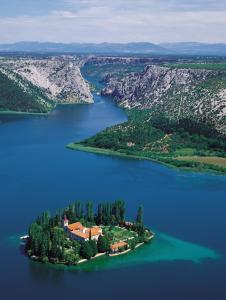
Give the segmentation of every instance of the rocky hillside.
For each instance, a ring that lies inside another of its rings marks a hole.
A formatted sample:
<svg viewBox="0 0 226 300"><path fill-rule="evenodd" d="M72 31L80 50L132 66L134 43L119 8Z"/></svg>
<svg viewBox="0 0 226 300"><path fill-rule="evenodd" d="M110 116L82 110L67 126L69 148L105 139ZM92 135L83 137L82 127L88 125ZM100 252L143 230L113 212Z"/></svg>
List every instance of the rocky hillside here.
<svg viewBox="0 0 226 300"><path fill-rule="evenodd" d="M46 106L45 102L51 103L48 107L54 106L57 103L92 103L93 101L89 86L82 76L80 71L81 61L75 58L59 57L58 58L38 59L4 59L0 61L0 75L6 79L7 77L8 83L12 81L10 84L17 86L16 90L20 93L26 94L27 103L29 102L26 108L26 104L23 100L23 106L17 98L16 94L12 94L4 85L0 85L0 97L1 110L6 110L27 111L32 112L32 101L34 104L34 112L37 112L36 105L38 103L40 113L47 110L44 106L42 110L42 104ZM43 98L37 97L33 97L35 93L34 90L39 91Z"/></svg>
<svg viewBox="0 0 226 300"><path fill-rule="evenodd" d="M0 69L0 111L13 111L31 113L46 113L53 108L54 104L49 99L46 95L41 89L34 85L29 81L24 79L19 75L9 70Z"/></svg>
<svg viewBox="0 0 226 300"><path fill-rule="evenodd" d="M149 118L160 114L171 121L177 122L185 120L190 120L207 124L215 129L222 134L226 134L226 72L221 70L212 70L204 69L168 67L156 65L150 65L142 72L129 74L121 78L109 75L106 79L106 88L103 89L102 94L112 96L119 105L129 109L133 108L146 109L150 110Z"/></svg>

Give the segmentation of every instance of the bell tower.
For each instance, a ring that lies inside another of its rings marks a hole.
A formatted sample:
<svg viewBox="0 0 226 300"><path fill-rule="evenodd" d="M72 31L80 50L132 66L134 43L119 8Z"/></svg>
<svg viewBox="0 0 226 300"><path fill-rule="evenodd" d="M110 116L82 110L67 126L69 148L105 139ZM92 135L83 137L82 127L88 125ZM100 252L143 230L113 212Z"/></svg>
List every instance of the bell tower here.
<svg viewBox="0 0 226 300"><path fill-rule="evenodd" d="M69 221L66 216L65 214L62 224L63 222L63 227L68 227L69 223Z"/></svg>

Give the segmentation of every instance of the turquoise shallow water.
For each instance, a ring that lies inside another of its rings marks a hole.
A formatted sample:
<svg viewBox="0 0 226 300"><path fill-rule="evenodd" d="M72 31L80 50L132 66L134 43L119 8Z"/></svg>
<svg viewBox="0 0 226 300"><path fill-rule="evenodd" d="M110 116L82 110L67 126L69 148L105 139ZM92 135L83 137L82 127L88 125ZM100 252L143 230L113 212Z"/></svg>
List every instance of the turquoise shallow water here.
<svg viewBox="0 0 226 300"><path fill-rule="evenodd" d="M102 257L90 262L82 264L74 269L76 269L87 271L93 271L116 268L129 267L136 265L152 263L156 263L164 261L174 261L181 260L190 261L194 263L201 263L207 259L215 260L220 258L220 255L213 250L193 243L184 241L170 236L162 233L158 233L155 237L151 242L140 247L134 251L120 256L112 257Z"/></svg>
<svg viewBox="0 0 226 300"><path fill-rule="evenodd" d="M126 120L125 114L108 99L96 96L94 105L86 105L58 107L51 115L39 117L19 116L0 116L2 123L0 127L0 194L1 206L0 229L0 294L7 299L59 299L75 297L77 299L106 299L106 295L109 300L117 298L130 299L149 299L150 294L154 300L178 300L203 299L207 300L226 299L225 277L226 271L226 211L225 207L226 195L226 177L207 174L188 173L170 169L158 164L149 162L66 150L65 145L74 140L78 141L112 125ZM133 219L138 205L143 203L145 211L145 224L158 233L151 244L138 249L134 253L110 259L104 258L72 270L55 268L31 262L21 254L16 237L26 232L29 225L37 215L47 209L53 211L75 200L87 201L91 199L96 203L104 201L112 201L119 198L126 200L128 219Z"/></svg>
<svg viewBox="0 0 226 300"><path fill-rule="evenodd" d="M152 263L156 263L164 261L169 261L169 262L182 260L189 261L195 263L202 263L206 260L216 260L221 258L220 254L213 250L203 246L189 242L181 240L165 234L157 232L154 239L150 242L141 246L134 251L129 252L129 253L113 257L104 256L79 265L74 267L68 267L56 266L49 264L48 266L51 268L57 268L63 270L72 270L88 271L92 272L97 271L112 269L118 269L126 267L133 267L134 265L138 265ZM15 235L8 237L5 241L10 245L17 248L24 243L20 243L19 237L23 235Z"/></svg>

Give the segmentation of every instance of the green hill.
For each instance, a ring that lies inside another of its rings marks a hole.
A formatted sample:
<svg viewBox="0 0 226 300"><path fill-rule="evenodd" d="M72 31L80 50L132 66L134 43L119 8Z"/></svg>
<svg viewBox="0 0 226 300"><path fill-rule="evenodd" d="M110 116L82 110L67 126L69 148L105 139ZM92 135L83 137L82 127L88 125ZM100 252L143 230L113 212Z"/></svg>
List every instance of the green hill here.
<svg viewBox="0 0 226 300"><path fill-rule="evenodd" d="M210 170L226 173L226 157L225 153L226 147L226 138L215 135L215 132L209 130L202 124L192 124L190 120L187 127L183 124L176 124L172 123L168 120L163 118L152 120L148 118L149 114L149 110L141 112L135 109L129 112L129 120L125 123L114 126L103 131L94 136L87 139L78 144L71 144L68 148L94 152L112 155L118 155L155 160L166 164L185 169Z"/></svg>

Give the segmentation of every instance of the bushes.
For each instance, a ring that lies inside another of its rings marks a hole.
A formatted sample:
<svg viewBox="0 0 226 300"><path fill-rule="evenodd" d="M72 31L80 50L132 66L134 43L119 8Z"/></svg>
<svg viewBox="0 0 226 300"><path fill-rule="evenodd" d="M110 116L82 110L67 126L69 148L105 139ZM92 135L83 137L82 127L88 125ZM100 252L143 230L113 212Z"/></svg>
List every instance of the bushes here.
<svg viewBox="0 0 226 300"><path fill-rule="evenodd" d="M138 238L135 238L131 239L127 241L129 246L131 250L134 250L139 241Z"/></svg>
<svg viewBox="0 0 226 300"><path fill-rule="evenodd" d="M68 251L64 253L63 259L65 263L65 264L70 265L76 265L78 263L79 259L79 255L75 253L72 251Z"/></svg>
<svg viewBox="0 0 226 300"><path fill-rule="evenodd" d="M97 244L94 240L90 240L89 243L92 250L92 257L94 257L98 252Z"/></svg>
<svg viewBox="0 0 226 300"><path fill-rule="evenodd" d="M85 242L83 242L81 247L80 252L81 257L85 259L90 259L90 258L95 256L98 252L98 250L96 242L94 240L90 240Z"/></svg>
<svg viewBox="0 0 226 300"><path fill-rule="evenodd" d="M102 236L99 236L97 243L98 252L102 253L107 252L110 250L110 244L106 237Z"/></svg>
<svg viewBox="0 0 226 300"><path fill-rule="evenodd" d="M93 251L91 246L89 242L89 241L85 242L84 242L81 247L80 252L81 257L85 259L90 259L93 255Z"/></svg>
<svg viewBox="0 0 226 300"><path fill-rule="evenodd" d="M206 156L214 156L225 157L226 145L226 136L221 136L206 122L187 119L180 120L176 122L168 119L161 113L157 114L153 117L150 110L141 110L134 109L128 112L130 120L122 124L111 127L96 135L82 142L83 145L88 146L113 150L123 154L146 158L154 159L178 167L205 169L222 170L225 172L225 168L220 168L213 165L190 161L180 161L174 158L178 156L191 156L195 155Z"/></svg>

